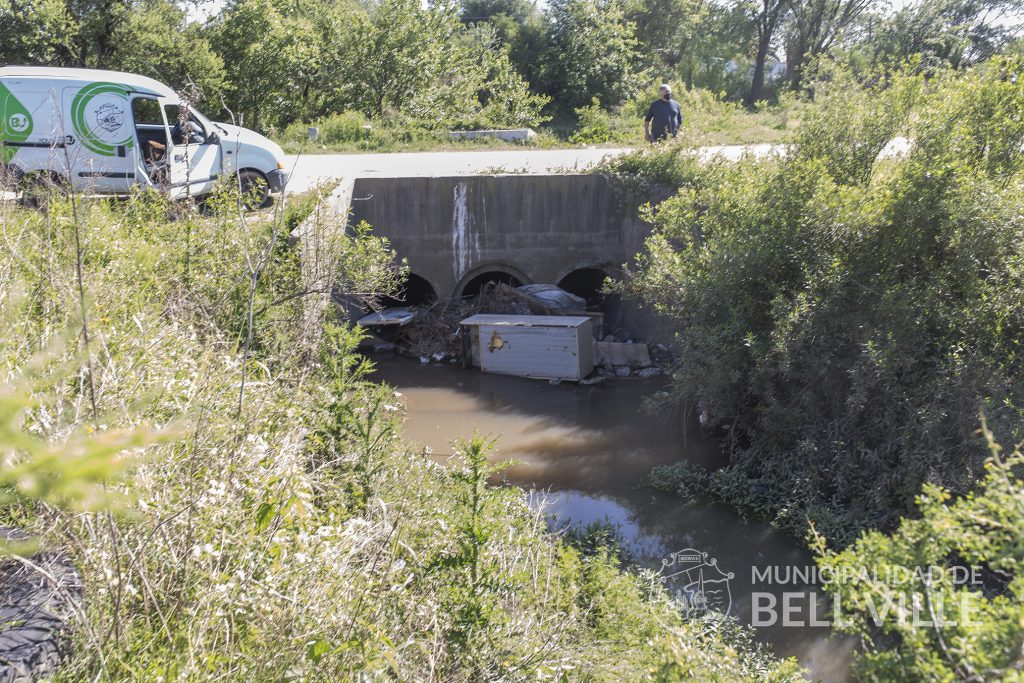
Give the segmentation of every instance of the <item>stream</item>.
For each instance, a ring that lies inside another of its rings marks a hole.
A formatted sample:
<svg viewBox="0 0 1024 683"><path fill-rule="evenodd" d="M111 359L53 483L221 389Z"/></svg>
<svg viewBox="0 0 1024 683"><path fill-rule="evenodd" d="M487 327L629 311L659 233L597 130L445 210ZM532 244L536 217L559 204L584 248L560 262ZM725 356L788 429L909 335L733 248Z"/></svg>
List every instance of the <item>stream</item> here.
<svg viewBox="0 0 1024 683"><path fill-rule="evenodd" d="M531 503L545 505L555 527L604 521L615 526L634 562L656 570L676 551L697 550L699 560L684 553L665 573L684 568L675 581L692 586L691 578L706 587L711 602L748 625L757 616L756 639L771 645L777 655L796 657L816 681L847 681L855 639L831 634L825 595L799 573L814 565L812 555L796 539L782 534L766 523L746 522L725 505L704 501L688 502L644 485L652 468L686 459L710 469L725 464L715 442L701 437L695 425L653 416L644 410L644 401L664 386L659 380L619 380L606 385L582 386L492 375L448 365L426 365L389 354L377 354L375 379L389 383L400 393L406 409L405 438L414 445L429 448L440 462L451 456L450 440L472 436L474 430L499 438L492 458L520 462L505 472L508 480L530 492Z"/></svg>

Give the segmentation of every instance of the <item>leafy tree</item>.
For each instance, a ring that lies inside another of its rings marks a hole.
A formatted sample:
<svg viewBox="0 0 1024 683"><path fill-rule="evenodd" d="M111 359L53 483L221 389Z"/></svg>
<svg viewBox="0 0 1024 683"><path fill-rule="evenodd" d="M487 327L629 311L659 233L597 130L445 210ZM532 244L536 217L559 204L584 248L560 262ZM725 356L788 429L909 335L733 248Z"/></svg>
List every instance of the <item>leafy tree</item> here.
<svg viewBox="0 0 1024 683"><path fill-rule="evenodd" d="M896 66L915 55L922 55L922 65L931 68L945 66L962 67L982 61L994 55L1020 32L1020 24L1010 19L1024 10L1024 3L1019 0L919 0L880 20L873 36L863 47L871 56L872 62Z"/></svg>
<svg viewBox="0 0 1024 683"><path fill-rule="evenodd" d="M351 96L356 107L371 117L381 117L390 109L402 112L433 77L450 65L451 61L444 49L457 35L460 25L454 9L445 5L425 9L415 0L382 0L371 8L368 15L357 19L353 31L354 35L346 71L351 80Z"/></svg>
<svg viewBox="0 0 1024 683"><path fill-rule="evenodd" d="M296 84L295 76L302 68L295 61L307 53L314 42L308 28L281 11L274 0L233 0L224 10L211 27L211 38L224 62L229 84L228 106L247 125L260 130L266 123L275 124L285 117L293 101L297 100L301 85Z"/></svg>
<svg viewBox="0 0 1024 683"><path fill-rule="evenodd" d="M595 97L606 105L616 105L636 93L643 84L644 77L638 72L635 27L626 17L622 4L617 0L556 0L549 5L549 44L544 60L544 88L560 109L568 111L588 104Z"/></svg>
<svg viewBox="0 0 1024 683"><path fill-rule="evenodd" d="M110 68L147 75L179 89L194 86L205 101L219 104L218 99L224 87L224 65L197 24L187 24L185 11L175 4L164 0L145 0L118 25L112 35L113 50L109 62Z"/></svg>
<svg viewBox="0 0 1024 683"><path fill-rule="evenodd" d="M787 67L790 86L797 91L801 88L804 75L804 62L826 53L841 39L844 31L852 25L870 7L874 0L791 0L790 7L792 35L787 48Z"/></svg>
<svg viewBox="0 0 1024 683"><path fill-rule="evenodd" d="M110 2L87 2L75 0L8 0L0 4L0 32L9 37L0 48L0 61L11 63L125 70L156 78L176 88L194 85L209 97L216 97L223 84L223 66L198 26L188 25L186 11L173 0L118 0Z"/></svg>
<svg viewBox="0 0 1024 683"><path fill-rule="evenodd" d="M752 106L764 97L765 71L768 57L779 26L784 18L788 0L759 0L749 6L756 35L752 76L750 88L745 97L745 101L748 106Z"/></svg>
<svg viewBox="0 0 1024 683"><path fill-rule="evenodd" d="M77 54L77 39L80 27L77 18L73 16L64 0L6 0L0 3L0 31L5 37L0 46L0 61L10 64L38 65L43 64L59 64L72 65Z"/></svg>
<svg viewBox="0 0 1024 683"><path fill-rule="evenodd" d="M537 8L536 4L530 0L464 0L461 5L460 19L468 26L485 26L491 28L498 41L508 53L510 62L517 73L525 79L532 82L540 77L540 58L546 45L547 29L544 16Z"/></svg>
<svg viewBox="0 0 1024 683"><path fill-rule="evenodd" d="M749 55L755 38L756 30L744 5L739 2L724 5L712 4L708 6L689 36L682 34L678 37L677 60L677 70L688 87L699 87L708 89L713 93L725 93L729 98L741 99L749 87L748 68L751 64Z"/></svg>
<svg viewBox="0 0 1024 683"><path fill-rule="evenodd" d="M506 17L518 24L522 24L536 14L536 4L530 0L462 0L460 7L460 20L466 24L471 24L483 22L490 22L500 16Z"/></svg>
<svg viewBox="0 0 1024 683"><path fill-rule="evenodd" d="M698 31L703 27L714 8L705 0L637 0L627 5L627 16L635 25L640 59L650 66L664 66L673 67L680 63L698 38Z"/></svg>
<svg viewBox="0 0 1024 683"><path fill-rule="evenodd" d="M526 80L516 71L507 52L499 49L484 49L481 54L486 71L486 81L480 93L481 102L479 117L485 125L500 127L537 127L549 118L541 113L550 101L547 96L532 93Z"/></svg>

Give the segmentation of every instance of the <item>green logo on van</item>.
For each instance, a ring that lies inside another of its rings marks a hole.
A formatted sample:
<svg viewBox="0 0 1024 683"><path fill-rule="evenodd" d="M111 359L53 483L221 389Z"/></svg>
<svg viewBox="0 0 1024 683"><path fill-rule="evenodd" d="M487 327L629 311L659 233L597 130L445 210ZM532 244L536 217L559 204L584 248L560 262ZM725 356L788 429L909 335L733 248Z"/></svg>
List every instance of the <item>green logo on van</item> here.
<svg viewBox="0 0 1024 683"><path fill-rule="evenodd" d="M26 141L32 131L33 125L31 114L24 106L4 85L0 82L0 163L8 163L17 152L17 148L4 145L4 141L19 142Z"/></svg>
<svg viewBox="0 0 1024 683"><path fill-rule="evenodd" d="M118 146L128 150L132 149L134 144L130 121L129 89L122 85L112 83L98 82L87 85L74 97L71 107L71 117L73 126L83 145L92 152L104 156L116 156Z"/></svg>

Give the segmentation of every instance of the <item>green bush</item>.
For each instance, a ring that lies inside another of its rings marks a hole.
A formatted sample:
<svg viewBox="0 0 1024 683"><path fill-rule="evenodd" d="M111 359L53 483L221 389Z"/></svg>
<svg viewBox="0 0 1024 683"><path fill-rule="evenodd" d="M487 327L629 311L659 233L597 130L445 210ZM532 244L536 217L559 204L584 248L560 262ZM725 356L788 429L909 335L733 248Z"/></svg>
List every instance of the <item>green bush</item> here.
<svg viewBox="0 0 1024 683"><path fill-rule="evenodd" d="M780 522L801 536L809 516L830 539L849 542L863 526L890 526L909 509L924 482L938 483L961 495L972 488L986 451L975 435L980 407L1001 430L1017 439L1022 422L1024 359L1017 348L1024 323L1024 222L1024 154L1024 68L1019 60L1003 60L969 73L935 73L927 84L917 75L884 75L865 88L837 77L817 89L818 101L806 113L792 150L781 156L702 166L674 148L635 154L621 160L620 172L677 181L678 194L647 213L656 226L641 255L639 273L626 287L676 324L682 360L673 378L679 397L708 406L714 422L734 426L725 444L732 466L712 478L719 495ZM901 134L915 141L907 153L878 159L879 152Z"/></svg>
<svg viewBox="0 0 1024 683"><path fill-rule="evenodd" d="M706 491L709 477L709 473L703 468L685 460L670 465L660 466L653 469L649 476L649 483L653 488L663 491L677 494L684 499L689 499Z"/></svg>
<svg viewBox="0 0 1024 683"><path fill-rule="evenodd" d="M597 99L593 97L592 104L574 110L578 121L575 131L569 138L570 142L578 144L603 144L627 139L632 131L621 124L625 123L605 110Z"/></svg>
<svg viewBox="0 0 1024 683"><path fill-rule="evenodd" d="M282 133L281 138L283 142L300 146L308 142L329 146L351 144L367 140L372 136L372 130L369 121L362 113L351 111L346 111L328 116L310 123L300 122L294 122L288 125ZM309 130L312 126L319 129L316 139L310 139Z"/></svg>
<svg viewBox="0 0 1024 683"><path fill-rule="evenodd" d="M1019 681L1024 637L1024 576L1021 572L1024 555L1020 541L1024 534L1024 457L1018 448L1007 455L986 429L990 455L978 491L956 499L946 490L929 484L916 502L917 516L903 520L893 533L865 532L852 546L840 552L828 550L821 536L813 539L824 575L834 577L826 586L842 610L843 629L860 637L864 648L856 663L861 680L933 681L978 678L1007 681Z"/></svg>

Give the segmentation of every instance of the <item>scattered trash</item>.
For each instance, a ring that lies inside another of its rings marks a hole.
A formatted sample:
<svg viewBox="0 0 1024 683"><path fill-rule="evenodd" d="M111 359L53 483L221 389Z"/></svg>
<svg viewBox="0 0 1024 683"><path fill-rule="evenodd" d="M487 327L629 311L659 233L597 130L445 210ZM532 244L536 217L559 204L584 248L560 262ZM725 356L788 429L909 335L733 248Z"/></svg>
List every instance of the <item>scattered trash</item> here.
<svg viewBox="0 0 1024 683"><path fill-rule="evenodd" d="M417 317L418 312L406 307L401 308L386 308L380 311L369 314L357 321L360 326L365 327L390 326L406 326Z"/></svg>
<svg viewBox="0 0 1024 683"><path fill-rule="evenodd" d="M602 341L595 343L595 364L606 367L627 366L631 368L646 368L652 365L650 355L646 344L633 344Z"/></svg>
<svg viewBox="0 0 1024 683"><path fill-rule="evenodd" d="M546 284L532 284L518 287L517 291L542 303L553 311L561 311L569 313L586 313L586 301L582 298L568 292L554 285Z"/></svg>
<svg viewBox="0 0 1024 683"><path fill-rule="evenodd" d="M383 341L371 345L375 351L400 353L419 358L421 364L448 363L479 367L488 372L546 379L554 386L567 379L588 386L604 383L609 379L634 377L649 379L666 374L668 368L679 360L673 346L636 341L629 330L620 327L605 335L603 313L585 311L584 299L551 284L535 284L516 287L501 283L491 283L483 287L477 296L439 300L427 305L386 308L358 319L358 325L374 330Z"/></svg>

